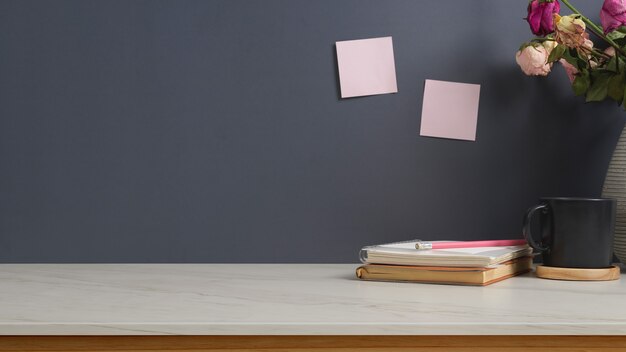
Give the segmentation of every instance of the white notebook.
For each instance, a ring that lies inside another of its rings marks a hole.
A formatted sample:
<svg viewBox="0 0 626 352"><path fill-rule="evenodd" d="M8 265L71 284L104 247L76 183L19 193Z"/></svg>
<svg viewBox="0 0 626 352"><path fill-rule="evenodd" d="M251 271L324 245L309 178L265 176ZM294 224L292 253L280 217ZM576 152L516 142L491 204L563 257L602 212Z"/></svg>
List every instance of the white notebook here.
<svg viewBox="0 0 626 352"><path fill-rule="evenodd" d="M413 241L398 242L394 243L362 247L360 254L360 258L363 263L374 264L429 266L474 267L487 267L496 265L517 258L532 255L532 248L526 245L516 246L494 247L483 247L425 250L419 250L415 249L415 244L421 240L411 240Z"/></svg>

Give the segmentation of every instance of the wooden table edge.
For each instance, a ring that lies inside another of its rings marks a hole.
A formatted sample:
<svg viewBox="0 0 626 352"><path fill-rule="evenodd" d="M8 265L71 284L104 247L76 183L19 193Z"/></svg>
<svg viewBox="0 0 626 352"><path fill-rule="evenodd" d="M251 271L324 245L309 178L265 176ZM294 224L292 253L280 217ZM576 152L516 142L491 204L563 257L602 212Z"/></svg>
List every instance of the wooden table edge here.
<svg viewBox="0 0 626 352"><path fill-rule="evenodd" d="M445 351L474 351L478 350L499 351L626 351L626 336L604 335L583 336L547 335L433 335L426 336L408 335L369 335L365 336L345 335L276 335L268 336L246 335L192 336L180 335L174 336L137 335L133 336L0 336L0 352L49 351L180 351L277 351L364 351L426 351L430 350Z"/></svg>

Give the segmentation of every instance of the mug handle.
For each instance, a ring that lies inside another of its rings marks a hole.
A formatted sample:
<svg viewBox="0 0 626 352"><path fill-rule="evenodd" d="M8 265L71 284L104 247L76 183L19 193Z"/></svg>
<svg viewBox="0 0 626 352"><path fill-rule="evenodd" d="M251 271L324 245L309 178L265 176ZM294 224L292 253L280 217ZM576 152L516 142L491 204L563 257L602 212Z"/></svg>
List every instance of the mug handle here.
<svg viewBox="0 0 626 352"><path fill-rule="evenodd" d="M548 206L545 204L540 204L532 207L527 210L524 220L523 231L523 235L526 240L531 247L541 252L548 251L549 247L544 246L535 242L532 236L531 231L531 221L534 214L537 210L547 210Z"/></svg>

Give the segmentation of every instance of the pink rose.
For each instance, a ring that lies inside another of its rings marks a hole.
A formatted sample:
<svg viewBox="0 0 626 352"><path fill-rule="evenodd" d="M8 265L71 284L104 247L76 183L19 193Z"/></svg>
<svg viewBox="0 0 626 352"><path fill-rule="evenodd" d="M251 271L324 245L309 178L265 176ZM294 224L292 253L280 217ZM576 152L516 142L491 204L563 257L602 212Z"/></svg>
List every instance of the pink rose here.
<svg viewBox="0 0 626 352"><path fill-rule="evenodd" d="M564 68L571 84L574 80L578 71L576 67L572 65L564 59L560 59L559 62L561 63Z"/></svg>
<svg viewBox="0 0 626 352"><path fill-rule="evenodd" d="M604 50L604 54L605 53L610 56L612 57L615 56L616 51L614 47L608 47Z"/></svg>
<svg viewBox="0 0 626 352"><path fill-rule="evenodd" d="M522 49L516 53L516 61L524 73L529 76L546 76L551 71L551 64L546 63L549 55L548 50L542 45L529 45Z"/></svg>
<svg viewBox="0 0 626 352"><path fill-rule="evenodd" d="M555 27L553 18L553 14L560 12L560 5L558 0L530 0L527 10L528 14L526 19L530 26L532 33L539 36L544 36L555 31Z"/></svg>
<svg viewBox="0 0 626 352"><path fill-rule="evenodd" d="M605 0L602 7L600 14L600 18L603 29L605 34L613 31L623 25L626 25L626 4L625 0Z"/></svg>

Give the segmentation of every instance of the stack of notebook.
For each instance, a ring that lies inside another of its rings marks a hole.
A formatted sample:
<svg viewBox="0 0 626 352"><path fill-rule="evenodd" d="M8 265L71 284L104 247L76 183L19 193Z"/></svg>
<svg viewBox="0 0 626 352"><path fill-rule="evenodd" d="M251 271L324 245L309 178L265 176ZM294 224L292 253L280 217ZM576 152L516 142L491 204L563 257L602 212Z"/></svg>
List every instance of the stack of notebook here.
<svg viewBox="0 0 626 352"><path fill-rule="evenodd" d="M400 281L447 284L474 285L485 286L530 271L532 266L532 249L526 245L510 246L420 250L416 249L417 240L364 247L360 253L361 260L364 264L357 269L356 274L359 279L382 281Z"/></svg>

